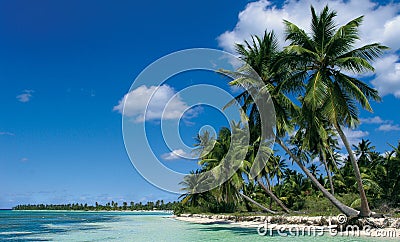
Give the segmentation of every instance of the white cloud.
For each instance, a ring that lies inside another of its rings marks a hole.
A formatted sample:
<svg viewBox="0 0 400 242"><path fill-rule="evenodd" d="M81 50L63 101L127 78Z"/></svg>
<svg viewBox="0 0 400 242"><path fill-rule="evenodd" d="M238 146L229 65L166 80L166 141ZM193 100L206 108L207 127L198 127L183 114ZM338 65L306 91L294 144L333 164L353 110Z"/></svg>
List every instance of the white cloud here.
<svg viewBox="0 0 400 242"><path fill-rule="evenodd" d="M26 103L24 102L28 102L30 101L32 97L32 92L33 94L34 90L25 90L22 92L23 93L16 96L16 97L18 101L22 102Z"/></svg>
<svg viewBox="0 0 400 242"><path fill-rule="evenodd" d="M385 131L383 132L392 131L396 131L400 130L400 126L396 124L393 124L393 120L384 120L378 116L374 116L376 117L364 118L362 118L360 119L361 123L370 124L376 124L381 125L375 130L380 131Z"/></svg>
<svg viewBox="0 0 400 242"><path fill-rule="evenodd" d="M387 124L383 124L379 126L377 130L380 131L388 132L389 131L398 131L400 130L400 126L398 125Z"/></svg>
<svg viewBox="0 0 400 242"><path fill-rule="evenodd" d="M173 150L172 152L166 153L162 155L161 156L162 159L167 160L175 160L177 159L188 158L189 156L186 152L181 149L176 149L178 150Z"/></svg>
<svg viewBox="0 0 400 242"><path fill-rule="evenodd" d="M188 126L192 126L195 125L195 122L189 121L193 118L199 117L197 116L204 111L204 108L201 106L195 106L185 111L182 121Z"/></svg>
<svg viewBox="0 0 400 242"><path fill-rule="evenodd" d="M15 134L10 132L0 132L0 135L15 136Z"/></svg>
<svg viewBox="0 0 400 242"><path fill-rule="evenodd" d="M361 139L369 135L369 132L367 131L358 130L354 130L347 128L343 127L343 131L347 138L351 146L353 145L357 145L360 141L361 143ZM342 147L344 147L344 145L341 139L339 137L339 145Z"/></svg>
<svg viewBox="0 0 400 242"><path fill-rule="evenodd" d="M379 91L379 94L383 96L389 94L393 94L396 98L400 98L400 67L399 58L396 54L392 54L384 57L376 61L375 65L376 74L375 79L371 82L375 88Z"/></svg>
<svg viewBox="0 0 400 242"><path fill-rule="evenodd" d="M239 14L237 23L233 30L227 31L220 35L217 39L221 47L225 50L230 52L234 52L234 43L241 43L245 40L249 41L251 35L262 35L266 29L269 31L273 29L281 43L284 43L284 28L283 19L287 20L294 23L309 32L310 28L310 5L313 5L318 13L327 4L339 13L336 19L338 25L342 25L355 18L364 15L364 20L363 24L360 28L360 33L361 41L356 42L356 46L377 42L379 42L390 47L390 54L386 56L381 60L376 63L376 77L372 82L375 88L379 90L382 95L393 94L400 99L400 64L397 63L399 58L396 52L400 47L400 17L399 13L400 7L400 3L390 3L383 6L369 0L288 0L280 8L269 1L265 0L261 0L249 3Z"/></svg>
<svg viewBox="0 0 400 242"><path fill-rule="evenodd" d="M384 120L380 117L378 116L374 116L376 117L364 118L360 118L360 122L362 123L369 124L381 124L387 122L388 122L388 120Z"/></svg>
<svg viewBox="0 0 400 242"><path fill-rule="evenodd" d="M148 87L143 85L127 93L119 102L119 104L115 106L113 110L119 112L125 116L133 118L135 122L142 122L145 120L155 120L159 119L168 120L178 119L184 116L184 112L186 118L191 118L196 117L196 109L192 110L188 106L175 91L173 88L167 85L158 86L152 86Z"/></svg>

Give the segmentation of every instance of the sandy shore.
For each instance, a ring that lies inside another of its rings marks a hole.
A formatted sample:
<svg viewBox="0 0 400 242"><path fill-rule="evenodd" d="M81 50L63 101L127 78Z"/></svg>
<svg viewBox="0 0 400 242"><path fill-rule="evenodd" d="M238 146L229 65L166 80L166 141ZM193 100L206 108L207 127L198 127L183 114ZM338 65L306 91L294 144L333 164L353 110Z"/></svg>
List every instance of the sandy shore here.
<svg viewBox="0 0 400 242"><path fill-rule="evenodd" d="M246 228L251 228L260 233L279 235L292 235L311 234L313 233L317 235L328 234L335 236L357 236L389 238L400 238L400 219L394 218L380 218L358 219L359 226L348 225L341 217L335 216L277 216L244 216L222 215L185 214L178 216L172 216L177 220L194 223L203 224L227 224L231 226Z"/></svg>
<svg viewBox="0 0 400 242"><path fill-rule="evenodd" d="M222 215L203 215L195 214L191 215L187 214L183 214L179 216L173 216L173 218L182 221L194 223L205 224L228 224L237 226L242 227L252 227L256 228L260 225L262 225L265 223L262 221L237 221L232 218L231 220L228 216Z"/></svg>

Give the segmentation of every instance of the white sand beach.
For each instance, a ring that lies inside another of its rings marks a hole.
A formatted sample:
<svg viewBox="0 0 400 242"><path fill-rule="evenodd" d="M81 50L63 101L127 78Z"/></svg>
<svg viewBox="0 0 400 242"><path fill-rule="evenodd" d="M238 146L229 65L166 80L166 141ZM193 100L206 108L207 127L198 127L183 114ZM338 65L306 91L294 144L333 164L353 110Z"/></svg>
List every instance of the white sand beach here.
<svg viewBox="0 0 400 242"><path fill-rule="evenodd" d="M358 220L363 224L357 229L356 226L343 224L338 223L338 216L272 216L245 216L223 215L186 214L182 214L179 216L173 215L174 219L187 222L201 224L227 224L238 227L260 229L266 228L275 231L280 231L283 233L300 233L302 232L331 234L333 236L360 236L371 237L394 238L400 238L400 218L374 218L362 219Z"/></svg>

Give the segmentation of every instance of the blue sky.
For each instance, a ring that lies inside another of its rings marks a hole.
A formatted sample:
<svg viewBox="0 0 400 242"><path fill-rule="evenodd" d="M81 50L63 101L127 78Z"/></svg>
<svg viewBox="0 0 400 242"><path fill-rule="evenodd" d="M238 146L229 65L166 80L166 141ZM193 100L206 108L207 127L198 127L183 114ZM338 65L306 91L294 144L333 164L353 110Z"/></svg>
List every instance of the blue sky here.
<svg viewBox="0 0 400 242"><path fill-rule="evenodd" d="M134 80L144 68L160 57L182 49L204 47L231 51L232 43L242 41L251 34L261 34L265 28L274 29L279 34L282 17L300 24L308 24L309 18L303 17L297 21L297 13L307 13L311 2L318 8L326 3L317 1L289 1L285 4L278 1L249 2L244 0L147 2L121 1L116 4L109 1L42 1L0 1L0 10L0 100L1 104L0 139L0 208L7 208L21 203L106 202L111 200L118 201L175 200L178 195L165 192L151 185L143 179L133 167L124 147L121 124L122 116L116 107L128 92ZM354 142L362 138L370 138L381 153L390 148L387 143L396 144L400 136L400 116L398 111L400 94L399 29L391 27L400 22L398 0L388 6L382 2L375 6L366 0L354 1L334 1L329 4L338 11L340 17L343 11L343 22L356 15L365 14L367 26L362 33L367 41L380 41L392 48L377 65L377 74L363 77L383 94L383 102L373 104L374 114L362 112L363 122L357 130L347 132ZM191 145L198 129L205 124L211 124L217 129L226 123L217 111L209 107L202 107L185 123L179 124L184 142ZM219 85L227 91L231 91L216 74L191 72L172 78L167 84L175 91L194 83L206 83ZM195 162L187 163L168 155L168 149L161 145L155 145L157 155L163 158L167 166L184 172L197 166ZM150 123L149 128L154 142L158 142L157 135L157 123ZM348 13L348 4L362 4L359 10ZM176 103L180 107L187 101L183 98Z"/></svg>

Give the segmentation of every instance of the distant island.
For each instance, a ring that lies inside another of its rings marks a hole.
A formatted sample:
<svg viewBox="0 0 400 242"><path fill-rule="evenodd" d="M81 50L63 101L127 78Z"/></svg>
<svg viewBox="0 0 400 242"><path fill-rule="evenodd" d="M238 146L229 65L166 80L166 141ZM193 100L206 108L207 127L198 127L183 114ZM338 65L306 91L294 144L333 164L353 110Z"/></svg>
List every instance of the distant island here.
<svg viewBox="0 0 400 242"><path fill-rule="evenodd" d="M147 203L137 202L139 203L131 202L123 202L121 205L113 201L109 202L104 205L97 202L93 205L91 205L80 203L58 204L34 204L18 205L12 208L12 210L62 210L85 211L138 211L143 210L147 211L162 210L174 210L174 209L178 203L177 201L165 203L163 200L158 200L154 202L149 200Z"/></svg>

